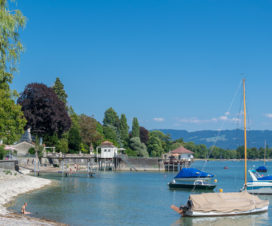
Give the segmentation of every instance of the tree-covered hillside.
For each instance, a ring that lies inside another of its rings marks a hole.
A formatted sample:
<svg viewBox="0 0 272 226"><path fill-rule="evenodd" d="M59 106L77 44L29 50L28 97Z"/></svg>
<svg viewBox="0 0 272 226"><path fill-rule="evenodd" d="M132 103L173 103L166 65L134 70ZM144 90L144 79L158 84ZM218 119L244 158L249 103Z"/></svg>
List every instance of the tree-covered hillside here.
<svg viewBox="0 0 272 226"><path fill-rule="evenodd" d="M244 130L221 130L223 131L208 130L189 132L185 130L160 129L162 132L170 135L172 140L175 140L181 138L186 142L193 142L196 144L205 144L208 148L214 145L221 148L226 149L235 149L240 146L244 143ZM272 146L272 131L268 130L248 130L247 133L247 140L249 148L255 147L257 148L264 147L265 140L268 146Z"/></svg>

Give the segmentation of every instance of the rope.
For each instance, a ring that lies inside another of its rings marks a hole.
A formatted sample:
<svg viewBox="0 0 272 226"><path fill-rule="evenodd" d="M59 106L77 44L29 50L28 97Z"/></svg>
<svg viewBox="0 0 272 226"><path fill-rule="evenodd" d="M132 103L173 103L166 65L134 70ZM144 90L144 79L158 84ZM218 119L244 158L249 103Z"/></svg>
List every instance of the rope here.
<svg viewBox="0 0 272 226"><path fill-rule="evenodd" d="M220 129L219 129L217 134L216 139L215 139L213 144L208 152L207 158L208 160L218 140L220 134L225 125L226 121L227 120L224 120L221 125ZM230 112L234 103L234 101L236 98L242 85L242 81L240 81L238 86L233 96L230 104L226 112ZM207 163L207 160L206 160L201 169L202 172L206 167ZM196 187L195 183L194 186L192 190L190 191L193 192L194 192ZM199 177L196 179L200 179L200 174Z"/></svg>

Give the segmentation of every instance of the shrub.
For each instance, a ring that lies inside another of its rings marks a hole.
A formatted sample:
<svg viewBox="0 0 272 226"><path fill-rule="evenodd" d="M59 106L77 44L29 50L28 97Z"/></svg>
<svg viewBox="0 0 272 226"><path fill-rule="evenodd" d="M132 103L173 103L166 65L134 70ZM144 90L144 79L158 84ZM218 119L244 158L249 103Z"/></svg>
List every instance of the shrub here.
<svg viewBox="0 0 272 226"><path fill-rule="evenodd" d="M7 152L4 148L4 145L0 145L0 158L1 160L6 156Z"/></svg>
<svg viewBox="0 0 272 226"><path fill-rule="evenodd" d="M35 155L36 151L34 150L36 149L32 147L28 150L29 154L34 155Z"/></svg>

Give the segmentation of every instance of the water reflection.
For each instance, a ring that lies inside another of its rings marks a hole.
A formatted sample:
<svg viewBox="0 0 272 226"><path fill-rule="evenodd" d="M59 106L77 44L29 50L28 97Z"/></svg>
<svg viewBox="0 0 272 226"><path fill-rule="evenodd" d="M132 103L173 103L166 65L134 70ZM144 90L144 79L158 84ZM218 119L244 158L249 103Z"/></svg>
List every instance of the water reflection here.
<svg viewBox="0 0 272 226"><path fill-rule="evenodd" d="M180 225L193 226L208 226L206 225L213 226L224 226L237 225L241 226L256 225L268 225L268 221L269 217L267 211L266 213L250 215L237 216L221 217L204 217L200 218L192 217L184 217L179 219L172 224L172 226Z"/></svg>

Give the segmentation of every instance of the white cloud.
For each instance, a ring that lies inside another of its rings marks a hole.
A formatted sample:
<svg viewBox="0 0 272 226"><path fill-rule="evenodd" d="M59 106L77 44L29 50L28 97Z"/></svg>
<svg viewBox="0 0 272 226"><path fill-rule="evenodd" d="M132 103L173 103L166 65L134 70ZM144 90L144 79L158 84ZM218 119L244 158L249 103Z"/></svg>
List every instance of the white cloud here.
<svg viewBox="0 0 272 226"><path fill-rule="evenodd" d="M272 118L272 113L268 113L264 115L267 117L268 118Z"/></svg>
<svg viewBox="0 0 272 226"><path fill-rule="evenodd" d="M153 118L153 120L157 122L161 122L165 121L165 119L161 117L157 117L159 118Z"/></svg>
<svg viewBox="0 0 272 226"><path fill-rule="evenodd" d="M220 121L235 122L239 122L240 120L240 118L234 117L229 117L227 116L231 114L228 112L227 112L222 116L216 117L209 119L199 119L195 117L189 118L179 118L176 120L180 123L196 124L207 123L216 123ZM271 117L272 119L272 115L271 113Z"/></svg>
<svg viewBox="0 0 272 226"><path fill-rule="evenodd" d="M223 121L227 121L228 119L228 118L225 114L224 116L220 116L219 119Z"/></svg>

